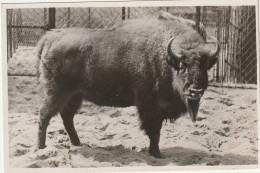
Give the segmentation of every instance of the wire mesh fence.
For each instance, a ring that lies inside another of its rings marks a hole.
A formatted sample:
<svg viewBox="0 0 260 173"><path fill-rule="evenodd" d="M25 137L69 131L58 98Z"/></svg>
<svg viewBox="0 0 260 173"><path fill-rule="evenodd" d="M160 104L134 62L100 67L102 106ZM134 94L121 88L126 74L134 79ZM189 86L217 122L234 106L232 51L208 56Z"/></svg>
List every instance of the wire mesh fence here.
<svg viewBox="0 0 260 173"><path fill-rule="evenodd" d="M220 59L216 67L215 74L216 79L218 82L237 83L246 83L257 84L257 65L256 42L256 28L255 7L246 6L248 7L235 7L217 8L207 8L206 16L204 24L206 24L206 28L211 28L212 32L214 30L216 36L220 42L222 50L220 54ZM215 23L208 24L208 17L215 19ZM216 15L209 15L209 9L214 13L211 13ZM216 16L222 16L216 18Z"/></svg>
<svg viewBox="0 0 260 173"><path fill-rule="evenodd" d="M8 55L8 75L36 75L37 71L36 65L38 61L32 50L45 31L54 28L58 28L81 27L94 29L97 28L110 28L115 26L125 20L144 17L157 18L159 11L167 11L176 16L202 22L206 29L208 35L212 35L219 39L221 45L220 60L211 72L211 80L223 83L244 83L257 84L256 31L256 24L255 7L251 6L234 6L230 7L200 7L198 12L198 8L194 7L130 7L78 8L20 9L7 9L7 25L8 29L7 33Z"/></svg>

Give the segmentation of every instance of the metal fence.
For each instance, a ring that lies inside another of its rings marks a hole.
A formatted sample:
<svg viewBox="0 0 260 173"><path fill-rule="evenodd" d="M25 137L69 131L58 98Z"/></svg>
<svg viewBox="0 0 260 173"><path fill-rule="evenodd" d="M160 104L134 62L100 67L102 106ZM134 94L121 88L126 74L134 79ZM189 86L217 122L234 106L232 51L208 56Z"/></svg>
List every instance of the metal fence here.
<svg viewBox="0 0 260 173"><path fill-rule="evenodd" d="M257 69L256 46L256 24L255 7L251 6L234 6L230 7L143 7L92 8L60 8L38 9L7 9L7 20L8 68L8 75L35 75L37 70L36 64L38 60L31 51L45 31L54 28L82 27L89 28L111 28L123 20L127 20L147 16L153 18L157 17L159 11L167 11L173 15L202 22L206 28L207 34L217 37L221 45L220 60L211 72L211 80L223 83L232 83L253 84L257 84Z"/></svg>

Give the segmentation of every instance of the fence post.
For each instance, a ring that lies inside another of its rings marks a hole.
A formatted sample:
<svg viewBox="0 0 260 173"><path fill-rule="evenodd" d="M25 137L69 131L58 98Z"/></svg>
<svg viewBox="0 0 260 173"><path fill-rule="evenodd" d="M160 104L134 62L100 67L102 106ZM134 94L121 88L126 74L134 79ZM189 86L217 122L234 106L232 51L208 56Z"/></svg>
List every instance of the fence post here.
<svg viewBox="0 0 260 173"><path fill-rule="evenodd" d="M48 21L47 16L48 16L47 13L47 8L44 8L44 13L43 11L44 15L43 19L44 21L44 25L45 27L48 23L47 19Z"/></svg>
<svg viewBox="0 0 260 173"><path fill-rule="evenodd" d="M67 25L66 23L67 27L70 27L70 19L71 17L70 12L70 8L69 6L68 10L67 14L68 12L67 17Z"/></svg>
<svg viewBox="0 0 260 173"><path fill-rule="evenodd" d="M122 20L125 20L125 7L122 7Z"/></svg>
<svg viewBox="0 0 260 173"><path fill-rule="evenodd" d="M12 29L11 27L7 27L7 46L8 50L7 55L8 59L7 57L7 63L9 60L12 56L12 48L13 50L12 43ZM12 25L13 11L13 9L7 9L7 26L8 26Z"/></svg>
<svg viewBox="0 0 260 173"><path fill-rule="evenodd" d="M218 17L217 24L216 22L217 32L217 39L220 43L220 45L222 41L221 38L221 17ZM216 81L219 82L220 82L220 64L222 60L220 58L222 58L222 52L220 52L219 58L219 59L216 65L217 65L216 68ZM219 8L217 11L217 16L221 16L222 12L222 10L221 12Z"/></svg>
<svg viewBox="0 0 260 173"><path fill-rule="evenodd" d="M88 28L91 28L91 8L89 6L88 11Z"/></svg>
<svg viewBox="0 0 260 173"><path fill-rule="evenodd" d="M128 19L130 19L130 7L128 7Z"/></svg>
<svg viewBox="0 0 260 173"><path fill-rule="evenodd" d="M52 29L56 27L55 24L55 20L56 22L55 17L55 12L56 14L55 8L49 8L49 25L48 29Z"/></svg>
<svg viewBox="0 0 260 173"><path fill-rule="evenodd" d="M196 29L198 32L199 34L200 32L200 14L201 16L200 8L198 5L196 8Z"/></svg>
<svg viewBox="0 0 260 173"><path fill-rule="evenodd" d="M16 41L17 45L16 43L15 48L16 50L18 48L18 44L22 42L23 41L22 38L22 30L18 29L16 29L17 33L16 35L17 43ZM23 25L23 20L22 13L21 9L18 9L17 12L17 20L16 25L21 26Z"/></svg>

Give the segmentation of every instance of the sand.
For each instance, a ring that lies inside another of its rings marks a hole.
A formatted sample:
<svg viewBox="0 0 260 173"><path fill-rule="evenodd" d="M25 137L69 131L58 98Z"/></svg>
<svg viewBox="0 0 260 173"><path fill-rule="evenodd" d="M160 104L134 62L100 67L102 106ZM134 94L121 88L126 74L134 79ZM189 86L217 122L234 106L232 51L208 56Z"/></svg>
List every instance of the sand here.
<svg viewBox="0 0 260 173"><path fill-rule="evenodd" d="M37 81L35 77L9 77L8 86L9 84L8 93L9 97L8 132L10 167L20 168L23 167L29 168L52 167L66 168L89 167L118 167L141 166L165 166L206 165L210 166L225 165L240 165L257 164L258 147L257 128L256 89L233 89L209 87L205 93L202 100L196 124L192 123L188 115L185 115L174 122L164 121L161 133L160 147L163 158L158 160L148 154L149 139L139 128L140 125L137 112L135 107L122 108L108 107L101 107L89 102L85 102L82 107L75 116L75 126L82 144L83 145L77 147L72 145L64 128L60 115L55 116L51 121L48 128L46 142L47 148L40 150L36 150L38 121L39 115L37 92Z"/></svg>

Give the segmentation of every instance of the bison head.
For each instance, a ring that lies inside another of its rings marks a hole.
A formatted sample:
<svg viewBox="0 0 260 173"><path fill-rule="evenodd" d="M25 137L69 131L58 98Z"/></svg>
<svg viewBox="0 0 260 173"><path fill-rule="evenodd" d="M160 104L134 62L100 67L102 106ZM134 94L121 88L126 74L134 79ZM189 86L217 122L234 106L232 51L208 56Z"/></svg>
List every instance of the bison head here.
<svg viewBox="0 0 260 173"><path fill-rule="evenodd" d="M170 40L167 50L168 54L167 59L168 64L172 66L174 70L175 78L178 78L178 82L173 83L173 85L177 85L180 94L191 117L193 122L195 122L199 107L200 98L201 98L208 85L208 76L207 71L216 63L218 58L218 54L220 50L220 46L217 40L213 37L211 37L211 41L207 43L197 34L188 35L178 36ZM210 43L214 43L214 49L212 50Z"/></svg>

